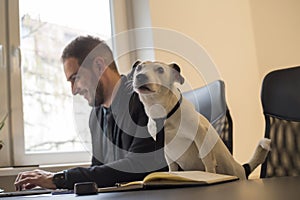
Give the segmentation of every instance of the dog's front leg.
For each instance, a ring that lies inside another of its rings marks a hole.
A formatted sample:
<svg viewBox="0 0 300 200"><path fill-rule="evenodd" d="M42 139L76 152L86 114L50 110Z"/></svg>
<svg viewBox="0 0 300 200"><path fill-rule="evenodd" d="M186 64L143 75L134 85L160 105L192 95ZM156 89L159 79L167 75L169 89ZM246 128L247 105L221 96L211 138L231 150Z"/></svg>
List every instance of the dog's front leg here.
<svg viewBox="0 0 300 200"><path fill-rule="evenodd" d="M203 158L202 157L202 161L205 167L205 171L207 172L216 173L217 162L213 152L212 151Z"/></svg>
<svg viewBox="0 0 300 200"><path fill-rule="evenodd" d="M166 154L165 156L167 164L168 164L169 171L178 171L179 167L179 165L174 161Z"/></svg>
<svg viewBox="0 0 300 200"><path fill-rule="evenodd" d="M203 128L204 129L198 131L194 141L199 151L199 156L203 163L205 167L205 171L213 173L216 173L217 162L214 151L216 151L215 146L220 139L218 134L211 124L203 117L202 116L203 121L199 124L199 128ZM203 138L203 133L205 133L204 137Z"/></svg>

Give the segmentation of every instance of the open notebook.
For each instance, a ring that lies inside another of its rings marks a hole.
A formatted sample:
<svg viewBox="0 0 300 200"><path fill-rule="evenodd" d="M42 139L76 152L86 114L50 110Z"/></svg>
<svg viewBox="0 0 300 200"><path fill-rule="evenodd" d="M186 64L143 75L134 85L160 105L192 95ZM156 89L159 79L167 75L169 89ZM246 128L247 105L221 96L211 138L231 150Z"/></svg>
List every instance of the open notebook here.
<svg viewBox="0 0 300 200"><path fill-rule="evenodd" d="M225 182L231 181L238 180L238 177L229 175L218 174L201 171L177 171L175 172L155 172L148 175L141 181L136 181L125 183L120 183L113 187L98 188L98 192L105 192L120 191L133 190L146 189L163 188L184 187L200 185L207 185Z"/></svg>

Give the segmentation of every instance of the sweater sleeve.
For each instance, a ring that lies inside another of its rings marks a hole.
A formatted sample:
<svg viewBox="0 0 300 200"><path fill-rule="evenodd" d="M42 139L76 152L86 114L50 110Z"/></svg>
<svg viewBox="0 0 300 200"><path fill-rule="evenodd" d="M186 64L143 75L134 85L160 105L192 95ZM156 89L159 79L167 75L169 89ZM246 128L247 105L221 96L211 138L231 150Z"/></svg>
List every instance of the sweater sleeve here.
<svg viewBox="0 0 300 200"><path fill-rule="evenodd" d="M153 152L141 153L129 153L125 158L109 163L101 165L96 165L88 168L84 168L80 167L67 170L66 173L66 184L67 188L72 189L75 183L80 182L96 182L99 187L103 187L112 186L116 183L133 181L138 180L142 180L145 176L151 172L156 171L166 171L167 169L163 154L163 149L161 148ZM153 145L152 141L146 141L149 139L137 139L133 142L132 147L135 148L135 152L142 152L159 146Z"/></svg>

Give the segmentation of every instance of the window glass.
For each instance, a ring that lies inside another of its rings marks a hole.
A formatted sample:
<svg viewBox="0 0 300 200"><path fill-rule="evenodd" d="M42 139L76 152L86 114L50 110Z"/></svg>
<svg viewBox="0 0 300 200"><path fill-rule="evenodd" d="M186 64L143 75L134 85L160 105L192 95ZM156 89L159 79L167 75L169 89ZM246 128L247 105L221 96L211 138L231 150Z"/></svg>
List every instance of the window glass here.
<svg viewBox="0 0 300 200"><path fill-rule="evenodd" d="M22 54L22 88L24 131L25 149L26 153L59 152L79 151L83 150L80 139L76 131L76 127L74 123L73 108L73 99L70 85L66 80L60 58L63 48L73 39L79 35L89 35L97 36L105 40L111 38L111 26L109 0L19 0L20 32L20 46Z"/></svg>

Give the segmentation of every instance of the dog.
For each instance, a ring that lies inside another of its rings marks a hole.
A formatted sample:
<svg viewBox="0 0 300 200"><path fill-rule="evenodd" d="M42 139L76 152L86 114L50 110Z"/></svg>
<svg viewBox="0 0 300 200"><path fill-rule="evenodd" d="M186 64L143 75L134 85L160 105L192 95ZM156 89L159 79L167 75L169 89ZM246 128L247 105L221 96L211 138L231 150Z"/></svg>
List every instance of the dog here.
<svg viewBox="0 0 300 200"><path fill-rule="evenodd" d="M241 180L247 179L249 174L259 165L264 162L270 149L270 140L266 138L261 139L250 161L243 166L235 160L221 139L216 131L207 119L195 110L194 105L184 98L175 83L184 84L184 78L180 72L180 67L175 63L168 64L156 61L146 61L144 62L138 61L133 65L132 74L132 83L134 91L139 95L140 100L143 104L147 115L149 119L147 126L149 132L154 139L161 128L164 128L165 137L164 140L165 144L164 149L165 157L170 171L187 170L199 170L214 173L233 175L238 177Z"/></svg>

